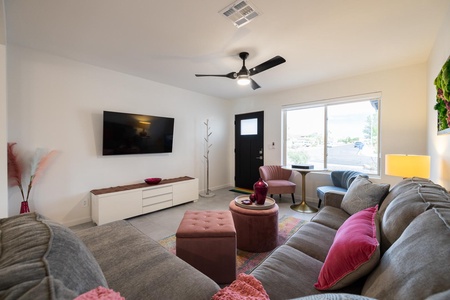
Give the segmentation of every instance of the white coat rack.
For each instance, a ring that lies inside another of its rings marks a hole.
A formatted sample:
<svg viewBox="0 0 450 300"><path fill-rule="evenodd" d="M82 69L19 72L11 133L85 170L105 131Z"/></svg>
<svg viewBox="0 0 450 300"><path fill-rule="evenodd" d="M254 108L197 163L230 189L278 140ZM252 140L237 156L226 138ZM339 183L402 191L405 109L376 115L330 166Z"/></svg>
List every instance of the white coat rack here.
<svg viewBox="0 0 450 300"><path fill-rule="evenodd" d="M209 143L209 137L211 136L212 132L210 132L209 122L208 118L204 124L206 127L206 137L204 138L205 142L205 152L204 156L206 163L206 192L199 193L201 197L213 197L216 195L210 191L209 186L209 151L212 145L212 144Z"/></svg>

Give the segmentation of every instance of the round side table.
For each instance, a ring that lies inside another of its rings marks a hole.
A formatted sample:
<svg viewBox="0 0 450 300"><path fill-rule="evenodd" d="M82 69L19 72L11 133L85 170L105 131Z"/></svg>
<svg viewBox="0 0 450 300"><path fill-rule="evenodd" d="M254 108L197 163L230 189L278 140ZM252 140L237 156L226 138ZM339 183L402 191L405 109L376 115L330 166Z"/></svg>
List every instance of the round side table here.
<svg viewBox="0 0 450 300"><path fill-rule="evenodd" d="M278 243L278 205L276 204L270 209L257 210L253 209L244 208L236 205L235 200L232 200L229 205L230 210L232 215L236 231L237 243L237 248L244 251L260 253L270 251L277 247Z"/></svg>

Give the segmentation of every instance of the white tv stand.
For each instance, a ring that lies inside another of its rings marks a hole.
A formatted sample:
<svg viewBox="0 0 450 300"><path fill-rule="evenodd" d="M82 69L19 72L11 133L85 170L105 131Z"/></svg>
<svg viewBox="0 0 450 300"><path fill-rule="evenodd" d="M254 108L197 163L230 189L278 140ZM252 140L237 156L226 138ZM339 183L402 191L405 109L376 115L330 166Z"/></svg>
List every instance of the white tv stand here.
<svg viewBox="0 0 450 300"><path fill-rule="evenodd" d="M145 183L91 190L92 218L95 224L100 225L114 221L128 218L152 212L184 203L198 200L198 178L186 177L182 177L162 180L158 185L149 185Z"/></svg>

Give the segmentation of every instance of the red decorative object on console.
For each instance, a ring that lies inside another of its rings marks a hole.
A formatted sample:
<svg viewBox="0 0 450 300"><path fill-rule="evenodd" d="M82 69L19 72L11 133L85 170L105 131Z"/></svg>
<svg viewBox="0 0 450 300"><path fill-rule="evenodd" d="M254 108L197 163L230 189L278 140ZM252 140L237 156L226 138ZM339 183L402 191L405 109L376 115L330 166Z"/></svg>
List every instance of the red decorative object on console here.
<svg viewBox="0 0 450 300"><path fill-rule="evenodd" d="M263 205L265 202L268 190L268 185L262 178L258 178L260 179L255 183L253 187L255 194L256 203L260 205Z"/></svg>
<svg viewBox="0 0 450 300"><path fill-rule="evenodd" d="M160 178L148 178L144 180L147 184L159 184L157 183L161 182L162 179Z"/></svg>
<svg viewBox="0 0 450 300"><path fill-rule="evenodd" d="M20 214L22 214L30 212L29 208L28 203L27 201L22 201L21 203Z"/></svg>

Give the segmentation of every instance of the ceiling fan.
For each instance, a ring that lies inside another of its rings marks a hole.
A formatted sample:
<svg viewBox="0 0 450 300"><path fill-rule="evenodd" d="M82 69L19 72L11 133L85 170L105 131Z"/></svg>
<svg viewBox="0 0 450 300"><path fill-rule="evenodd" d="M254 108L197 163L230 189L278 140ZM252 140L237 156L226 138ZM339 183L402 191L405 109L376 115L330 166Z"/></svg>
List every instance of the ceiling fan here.
<svg viewBox="0 0 450 300"><path fill-rule="evenodd" d="M219 75L215 75L195 74L196 77L224 77L232 79L238 79L238 84L243 85L247 85L251 83L251 87L255 90L261 87L250 77L252 76L274 67L287 61L281 56L276 56L259 65L248 70L245 65L245 61L249 55L248 51L239 53L239 57L243 60L243 64L241 70L238 72L231 72L227 74Z"/></svg>

